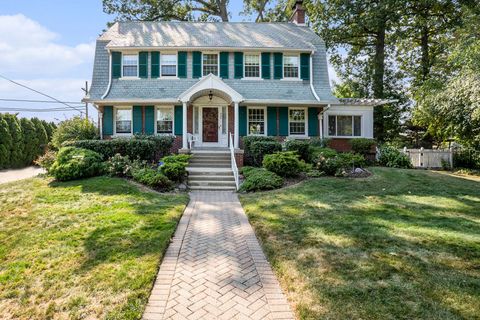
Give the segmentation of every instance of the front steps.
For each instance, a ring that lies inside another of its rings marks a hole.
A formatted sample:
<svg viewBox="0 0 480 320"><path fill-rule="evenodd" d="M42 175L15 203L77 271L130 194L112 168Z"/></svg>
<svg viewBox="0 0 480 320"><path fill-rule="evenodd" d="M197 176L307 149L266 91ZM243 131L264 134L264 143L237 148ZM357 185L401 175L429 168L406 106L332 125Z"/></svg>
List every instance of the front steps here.
<svg viewBox="0 0 480 320"><path fill-rule="evenodd" d="M230 152L225 150L192 150L192 157L187 168L188 174L188 185L191 190L216 190L220 191L227 190L236 190L235 180L231 168L231 159Z"/></svg>

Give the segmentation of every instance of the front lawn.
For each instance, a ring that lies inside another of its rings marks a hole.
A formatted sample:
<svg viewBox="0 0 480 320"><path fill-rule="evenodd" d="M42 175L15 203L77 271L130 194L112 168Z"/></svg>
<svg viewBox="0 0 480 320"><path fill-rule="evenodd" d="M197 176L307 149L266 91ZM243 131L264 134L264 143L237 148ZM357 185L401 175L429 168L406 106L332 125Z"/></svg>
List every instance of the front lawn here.
<svg viewBox="0 0 480 320"><path fill-rule="evenodd" d="M139 319L147 301L163 253L187 202L187 195L162 195L139 189L123 179L100 177L64 183L52 182L48 179L38 178L0 185L0 319Z"/></svg>
<svg viewBox="0 0 480 320"><path fill-rule="evenodd" d="M372 168L373 176L365 179L323 178L308 181L297 186L276 191L242 195L241 201L275 271L290 300L296 307L296 315L302 319L480 319L480 179L472 180L437 172L380 168Z"/></svg>

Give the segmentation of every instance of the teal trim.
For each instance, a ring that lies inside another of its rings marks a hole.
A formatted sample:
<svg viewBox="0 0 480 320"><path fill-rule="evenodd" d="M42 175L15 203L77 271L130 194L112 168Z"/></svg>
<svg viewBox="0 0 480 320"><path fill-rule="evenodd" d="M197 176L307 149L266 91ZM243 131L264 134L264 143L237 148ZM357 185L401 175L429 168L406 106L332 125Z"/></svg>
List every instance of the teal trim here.
<svg viewBox="0 0 480 320"><path fill-rule="evenodd" d="M270 136L277 136L277 108L275 107L267 107L267 135Z"/></svg>
<svg viewBox="0 0 480 320"><path fill-rule="evenodd" d="M229 52L220 52L220 77L224 79L228 79L229 77Z"/></svg>
<svg viewBox="0 0 480 320"><path fill-rule="evenodd" d="M265 79L270 79L271 77L271 70L270 57L270 53L266 52L263 52L261 55L262 74L262 78Z"/></svg>
<svg viewBox="0 0 480 320"><path fill-rule="evenodd" d="M181 78L186 78L187 76L187 52L178 52L177 57L178 55L178 62L177 60L178 66L178 77Z"/></svg>
<svg viewBox="0 0 480 320"><path fill-rule="evenodd" d="M243 68L244 70L243 63L243 52L235 52L234 55L234 75L235 79L239 79L243 78Z"/></svg>
<svg viewBox="0 0 480 320"><path fill-rule="evenodd" d="M179 105L181 106L175 106L174 109L174 134L178 136L184 135L183 134L183 125L182 127L183 119L183 106Z"/></svg>
<svg viewBox="0 0 480 320"><path fill-rule="evenodd" d="M274 52L274 79L282 79L283 77L283 53L276 52L275 54Z"/></svg>
<svg viewBox="0 0 480 320"><path fill-rule="evenodd" d="M247 107L245 106L239 106L239 136L246 136L247 134Z"/></svg>
<svg viewBox="0 0 480 320"><path fill-rule="evenodd" d="M148 52L139 52L138 58L139 64L139 77L142 78L148 78Z"/></svg>
<svg viewBox="0 0 480 320"><path fill-rule="evenodd" d="M288 107L279 107L279 135L282 136L288 136L289 132L288 123Z"/></svg>
<svg viewBox="0 0 480 320"><path fill-rule="evenodd" d="M300 78L303 80L310 80L310 54L306 53L301 53L300 56Z"/></svg>
<svg viewBox="0 0 480 320"><path fill-rule="evenodd" d="M111 56L112 62L112 71L111 69L112 77L113 79L117 79L121 77L122 71L121 73L122 61L122 53L120 52L112 52Z"/></svg>
<svg viewBox="0 0 480 320"><path fill-rule="evenodd" d="M202 75L201 65L202 53L198 51L194 51L193 53L192 51L192 77L195 78L200 78Z"/></svg>
<svg viewBox="0 0 480 320"><path fill-rule="evenodd" d="M159 78L160 74L160 52L151 52L151 78Z"/></svg>
<svg viewBox="0 0 480 320"><path fill-rule="evenodd" d="M308 135L312 137L319 136L319 125L318 112L318 108L314 107L309 107L308 110Z"/></svg>
<svg viewBox="0 0 480 320"><path fill-rule="evenodd" d="M142 106L133 106L133 133L136 134L142 134L143 132L142 110Z"/></svg>
<svg viewBox="0 0 480 320"><path fill-rule="evenodd" d="M103 113L103 121L102 125L103 125L102 131L103 135L113 135L113 106L104 106Z"/></svg>
<svg viewBox="0 0 480 320"><path fill-rule="evenodd" d="M154 125L155 119L154 110L154 106L145 106L145 129L144 127L145 134L151 135L154 134Z"/></svg>

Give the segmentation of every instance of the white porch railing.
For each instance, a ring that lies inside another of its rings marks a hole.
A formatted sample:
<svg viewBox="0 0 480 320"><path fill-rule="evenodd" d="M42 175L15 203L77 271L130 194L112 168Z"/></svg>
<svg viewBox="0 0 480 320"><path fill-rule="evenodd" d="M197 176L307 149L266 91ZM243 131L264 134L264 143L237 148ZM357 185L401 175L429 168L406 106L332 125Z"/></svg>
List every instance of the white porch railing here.
<svg viewBox="0 0 480 320"><path fill-rule="evenodd" d="M230 132L229 140L229 144L231 156L231 169L232 169L235 181L237 191L239 188L239 175L238 168L236 163L235 154L235 150L233 142L233 136Z"/></svg>

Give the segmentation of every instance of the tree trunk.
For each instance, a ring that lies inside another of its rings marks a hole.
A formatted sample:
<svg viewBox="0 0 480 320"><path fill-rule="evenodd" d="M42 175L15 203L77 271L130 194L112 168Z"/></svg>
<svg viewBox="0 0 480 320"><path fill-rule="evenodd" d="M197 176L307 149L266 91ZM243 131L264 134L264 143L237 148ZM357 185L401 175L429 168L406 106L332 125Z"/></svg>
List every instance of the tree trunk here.
<svg viewBox="0 0 480 320"><path fill-rule="evenodd" d="M384 20L379 23L375 43L374 65L373 84L373 92L374 98L379 99L384 99L384 84L385 62L385 48L386 26L386 21ZM375 127L375 137L380 141L384 141L385 136L384 127L384 108L382 105L375 107L374 111Z"/></svg>
<svg viewBox="0 0 480 320"><path fill-rule="evenodd" d="M219 11L219 15L222 21L224 22L228 22L229 20L227 6L227 1L225 0L217 0L218 7Z"/></svg>
<svg viewBox="0 0 480 320"><path fill-rule="evenodd" d="M421 71L422 81L423 81L427 80L430 72L430 67L429 46L429 29L427 25L422 26L421 37Z"/></svg>

